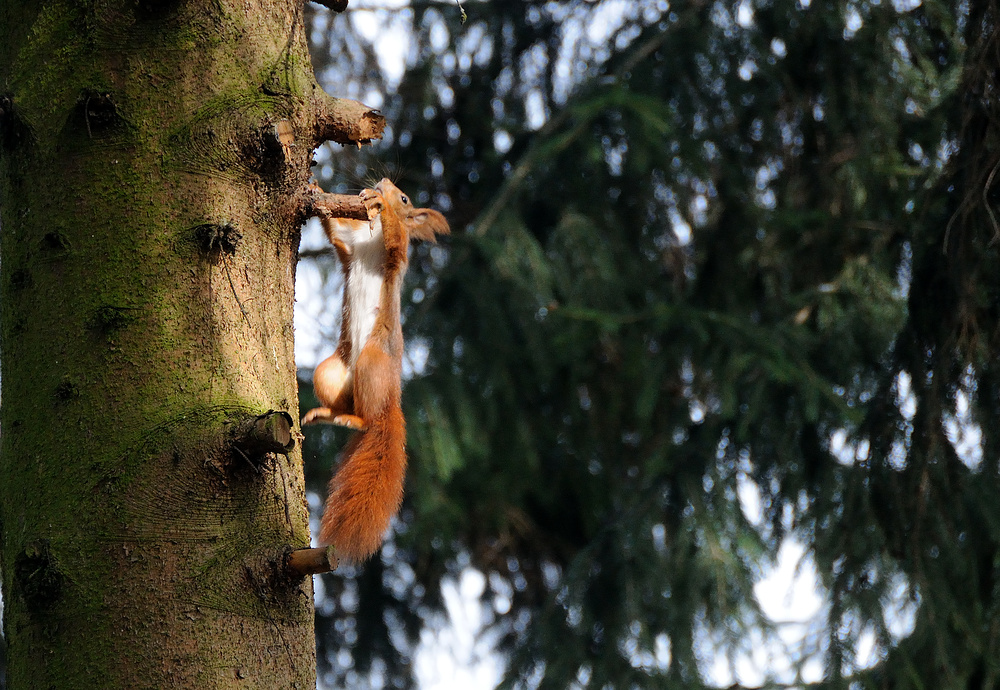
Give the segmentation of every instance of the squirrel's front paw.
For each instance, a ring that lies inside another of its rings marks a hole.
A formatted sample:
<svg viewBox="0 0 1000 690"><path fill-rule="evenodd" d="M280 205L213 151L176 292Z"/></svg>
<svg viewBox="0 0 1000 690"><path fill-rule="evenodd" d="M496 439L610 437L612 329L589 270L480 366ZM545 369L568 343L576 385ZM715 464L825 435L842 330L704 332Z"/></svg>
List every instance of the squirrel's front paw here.
<svg viewBox="0 0 1000 690"><path fill-rule="evenodd" d="M384 206L384 199L379 191L372 189L363 189L359 195L367 210L368 219L371 220L379 214Z"/></svg>

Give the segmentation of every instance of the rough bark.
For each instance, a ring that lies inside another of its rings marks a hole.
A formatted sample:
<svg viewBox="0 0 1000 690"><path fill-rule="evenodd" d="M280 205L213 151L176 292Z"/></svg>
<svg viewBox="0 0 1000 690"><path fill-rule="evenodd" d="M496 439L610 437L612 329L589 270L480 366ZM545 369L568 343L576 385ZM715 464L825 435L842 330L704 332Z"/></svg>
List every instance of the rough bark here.
<svg viewBox="0 0 1000 690"><path fill-rule="evenodd" d="M10 688L312 688L315 684L311 581L285 568L287 553L310 542L301 461L296 444L297 395L293 353L292 306L299 228L318 197L307 185L312 149L325 138L358 144L381 135L382 117L360 104L327 97L314 81L303 36L302 3L270 1L0 1L0 360L3 404L0 408L0 543Z"/></svg>

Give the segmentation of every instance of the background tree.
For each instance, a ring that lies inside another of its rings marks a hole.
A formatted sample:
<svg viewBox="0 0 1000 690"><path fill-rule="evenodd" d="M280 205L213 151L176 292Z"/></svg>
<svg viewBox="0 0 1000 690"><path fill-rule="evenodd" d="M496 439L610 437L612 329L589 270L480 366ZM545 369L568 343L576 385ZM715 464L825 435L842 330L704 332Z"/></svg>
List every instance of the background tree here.
<svg viewBox="0 0 1000 690"><path fill-rule="evenodd" d="M377 159L398 164L400 186L446 210L459 233L442 248L417 250L404 329L419 356L406 392L411 460L407 502L392 550L348 579L327 575L320 627L323 672L354 682L374 668L397 687L412 685L412 656L421 627L441 608L440 583L470 565L488 575L484 600L514 687L704 687L713 656L778 642L780 630L761 613L752 586L788 536L804 542L826 592L818 629L805 639L787 681L817 680L820 687L991 687L996 684L998 511L997 236L997 3L756 1L674 2L469 2L464 27L452 3L415 3L391 16L410 39L403 77L372 71L377 45L318 10L312 35L319 73L359 95L379 92L389 128ZM320 157L321 168L344 192L375 163L346 151ZM307 438L307 469L331 460L341 438L329 432ZM900 606L913 613L908 630L889 625ZM874 661L856 654L864 636L875 641ZM796 677L809 661L823 670Z"/></svg>
<svg viewBox="0 0 1000 690"><path fill-rule="evenodd" d="M326 97L313 78L303 30L303 2L22 2L0 2L0 333L3 393L0 463L0 555L10 688L313 687L314 677L312 584L284 571L285 551L309 543L300 453L290 427L298 412L291 323L299 230L315 197L307 189L312 149L322 141L363 142L379 135L382 120L363 106Z"/></svg>

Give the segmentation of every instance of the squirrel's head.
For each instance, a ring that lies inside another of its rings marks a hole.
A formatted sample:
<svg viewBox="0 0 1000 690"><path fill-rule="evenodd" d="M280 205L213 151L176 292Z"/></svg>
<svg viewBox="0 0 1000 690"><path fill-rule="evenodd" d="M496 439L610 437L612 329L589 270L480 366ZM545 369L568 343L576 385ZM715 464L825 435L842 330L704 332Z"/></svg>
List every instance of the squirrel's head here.
<svg viewBox="0 0 1000 690"><path fill-rule="evenodd" d="M394 208L404 225L411 240L418 240L436 242L436 235L450 234L450 227L443 214L433 209L427 208L415 208L408 196L397 187L387 178L383 178L375 187L390 206Z"/></svg>

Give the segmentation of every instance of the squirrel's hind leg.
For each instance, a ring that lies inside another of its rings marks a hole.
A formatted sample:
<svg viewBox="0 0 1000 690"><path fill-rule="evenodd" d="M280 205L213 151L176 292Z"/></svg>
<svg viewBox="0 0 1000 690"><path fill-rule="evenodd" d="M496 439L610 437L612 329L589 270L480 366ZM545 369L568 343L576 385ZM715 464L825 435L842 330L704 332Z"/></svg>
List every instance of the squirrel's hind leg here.
<svg viewBox="0 0 1000 690"><path fill-rule="evenodd" d="M322 406L310 410L302 419L302 425L316 422L339 423L334 419L340 415L353 416L353 375L337 352L315 367L313 379L313 386L315 394Z"/></svg>
<svg viewBox="0 0 1000 690"><path fill-rule="evenodd" d="M363 431L367 429L367 423L359 416L351 414L341 414L334 416L330 423L340 426L356 430Z"/></svg>

